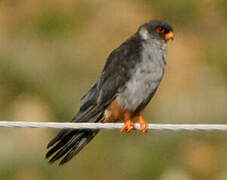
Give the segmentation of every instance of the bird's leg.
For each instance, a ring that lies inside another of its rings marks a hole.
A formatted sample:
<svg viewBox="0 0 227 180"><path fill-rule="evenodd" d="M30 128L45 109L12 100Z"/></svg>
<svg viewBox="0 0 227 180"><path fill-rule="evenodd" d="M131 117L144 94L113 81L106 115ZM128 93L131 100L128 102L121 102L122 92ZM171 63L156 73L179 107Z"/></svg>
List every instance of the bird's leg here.
<svg viewBox="0 0 227 180"><path fill-rule="evenodd" d="M148 128L148 124L143 118L141 114L139 114L138 117L139 121L138 121L140 125L140 130L142 133L146 133Z"/></svg>
<svg viewBox="0 0 227 180"><path fill-rule="evenodd" d="M129 133L131 133L129 132L133 129L135 129L134 123L131 121L129 117L126 117L125 120L123 128L120 130L120 133L124 132Z"/></svg>

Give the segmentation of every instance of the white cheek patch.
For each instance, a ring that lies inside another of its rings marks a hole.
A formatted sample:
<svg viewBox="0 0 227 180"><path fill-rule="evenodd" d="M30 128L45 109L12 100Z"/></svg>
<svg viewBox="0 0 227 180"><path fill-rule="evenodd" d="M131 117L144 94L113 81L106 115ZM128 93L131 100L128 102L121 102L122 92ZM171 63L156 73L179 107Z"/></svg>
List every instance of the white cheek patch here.
<svg viewBox="0 0 227 180"><path fill-rule="evenodd" d="M141 28L139 32L140 36L141 34L142 39L146 40L149 39L149 31L148 33L147 29L143 28Z"/></svg>

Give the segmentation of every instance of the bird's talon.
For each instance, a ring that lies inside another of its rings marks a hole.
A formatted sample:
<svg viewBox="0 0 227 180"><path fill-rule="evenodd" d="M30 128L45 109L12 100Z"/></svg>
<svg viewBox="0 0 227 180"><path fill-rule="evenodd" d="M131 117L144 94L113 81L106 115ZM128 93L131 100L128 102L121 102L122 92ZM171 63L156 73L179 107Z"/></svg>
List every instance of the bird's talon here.
<svg viewBox="0 0 227 180"><path fill-rule="evenodd" d="M147 133L148 129L148 124L143 118L140 114L138 117L139 119L140 129L141 133L144 133L142 134Z"/></svg>
<svg viewBox="0 0 227 180"><path fill-rule="evenodd" d="M140 129L141 133L147 133L148 125L146 122L145 123L141 123L140 125Z"/></svg>
<svg viewBox="0 0 227 180"><path fill-rule="evenodd" d="M121 128L120 133L124 132L129 133L130 133L132 129L135 129L134 123L129 120L126 120L124 125L122 129Z"/></svg>

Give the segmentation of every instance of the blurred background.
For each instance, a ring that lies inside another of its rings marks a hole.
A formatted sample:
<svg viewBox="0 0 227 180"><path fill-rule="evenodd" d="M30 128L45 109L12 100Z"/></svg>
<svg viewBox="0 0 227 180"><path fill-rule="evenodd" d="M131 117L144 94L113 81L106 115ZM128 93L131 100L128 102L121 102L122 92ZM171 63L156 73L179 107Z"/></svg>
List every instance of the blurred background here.
<svg viewBox="0 0 227 180"><path fill-rule="evenodd" d="M169 43L167 70L158 92L144 113L144 118L150 122L155 123L226 123L227 115L227 0L221 0L189 0L185 1L177 0L117 0L113 1L97 0L8 0L0 0L0 120L15 121L69 122L78 110L79 101L99 75L109 53L123 42L137 30L138 26L152 19L160 19L169 22L175 29L176 39ZM31 129L1 128L0 135L0 179L8 180L79 179L121 180L126 179L181 180L227 180L227 132L192 132L154 131L142 136L138 131L130 134L120 134L118 130L107 131L103 130L79 155L63 167L48 164L44 157L48 141L56 134L58 130L44 129Z"/></svg>

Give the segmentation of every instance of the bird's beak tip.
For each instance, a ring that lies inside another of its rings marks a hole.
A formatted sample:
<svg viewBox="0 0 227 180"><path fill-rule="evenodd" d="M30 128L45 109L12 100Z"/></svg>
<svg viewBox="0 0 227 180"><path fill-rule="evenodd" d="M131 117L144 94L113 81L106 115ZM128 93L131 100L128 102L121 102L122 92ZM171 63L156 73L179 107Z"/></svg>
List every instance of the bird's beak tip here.
<svg viewBox="0 0 227 180"><path fill-rule="evenodd" d="M168 40L174 40L174 33L172 31L168 32L165 36L165 39Z"/></svg>

